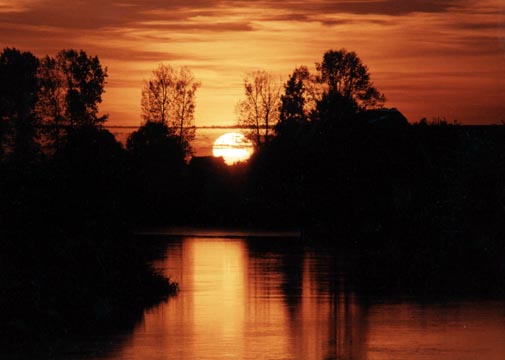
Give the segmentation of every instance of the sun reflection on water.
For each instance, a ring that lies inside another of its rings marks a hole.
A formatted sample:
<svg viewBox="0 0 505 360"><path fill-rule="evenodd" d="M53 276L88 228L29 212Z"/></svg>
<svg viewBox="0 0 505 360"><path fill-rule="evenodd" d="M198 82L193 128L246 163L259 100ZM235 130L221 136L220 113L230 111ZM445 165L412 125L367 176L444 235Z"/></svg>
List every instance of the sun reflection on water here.
<svg viewBox="0 0 505 360"><path fill-rule="evenodd" d="M165 258L154 265L181 285L180 294L146 313L143 324L138 327L129 342L107 360L131 359L159 360L164 359L314 359L378 360L395 358L419 360L436 359L446 360L456 358L466 360L478 358L501 360L505 351L505 333L503 303L491 302L485 304L459 303L450 306L433 304L427 305L406 302L374 303L364 301L342 282L330 257L285 243L276 247L271 245L283 240L268 241L259 245L244 238L198 237L184 237L170 241Z"/></svg>

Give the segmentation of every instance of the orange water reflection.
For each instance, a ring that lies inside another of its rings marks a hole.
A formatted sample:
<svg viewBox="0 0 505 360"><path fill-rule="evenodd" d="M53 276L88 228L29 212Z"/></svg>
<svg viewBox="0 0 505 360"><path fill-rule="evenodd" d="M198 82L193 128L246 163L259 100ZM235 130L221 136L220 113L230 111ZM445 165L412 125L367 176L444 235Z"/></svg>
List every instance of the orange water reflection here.
<svg viewBox="0 0 505 360"><path fill-rule="evenodd" d="M171 242L167 250L167 258L156 264L181 285L181 291L178 296L146 313L143 322L121 349L109 358L122 359L332 359L354 360L409 359L477 359L502 360L505 356L505 305L498 302L455 303L443 305L405 303L368 303L345 288L334 263L329 256L314 253L299 247L271 247L269 243L257 246L242 239L204 238L187 238Z"/></svg>

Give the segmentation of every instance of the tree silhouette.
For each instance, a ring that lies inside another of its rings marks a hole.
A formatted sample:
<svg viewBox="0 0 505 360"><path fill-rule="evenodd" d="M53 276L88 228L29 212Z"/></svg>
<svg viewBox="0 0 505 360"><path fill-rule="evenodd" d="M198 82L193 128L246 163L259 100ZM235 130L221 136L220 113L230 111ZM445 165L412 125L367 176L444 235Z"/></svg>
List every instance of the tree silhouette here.
<svg viewBox="0 0 505 360"><path fill-rule="evenodd" d="M63 131L68 124L65 117L66 105L67 82L60 62L52 57L47 56L41 60L38 75L40 86L39 97L36 110L37 114L45 128L48 137L53 143L57 150L61 145L61 140L63 135Z"/></svg>
<svg viewBox="0 0 505 360"><path fill-rule="evenodd" d="M319 80L328 87L327 100L334 100L341 97L343 101L355 106L359 110L365 110L369 108L381 107L385 100L384 95L377 90L373 85L368 68L362 62L355 52L348 52L345 48L337 51L333 50L329 50L324 54L322 63L316 63L316 67L319 72Z"/></svg>
<svg viewBox="0 0 505 360"><path fill-rule="evenodd" d="M38 134L37 130L38 124L38 119L35 113L35 106L37 99L39 86L36 74L39 63L38 59L30 52L22 52L14 48L5 48L0 55L0 146L3 142L13 152L15 156L23 158L32 155L36 152L38 147L36 141Z"/></svg>
<svg viewBox="0 0 505 360"><path fill-rule="evenodd" d="M146 122L160 122L165 125L170 115L170 109L171 99L175 81L175 71L170 65L160 64L152 73L151 79L144 81L141 97L141 117Z"/></svg>
<svg viewBox="0 0 505 360"><path fill-rule="evenodd" d="M191 71L186 67L182 67L180 70L176 79L173 103L174 111L174 117L172 125L176 135L179 139L179 143L184 148L187 153L191 152L190 141L194 139L195 135L194 119L195 101L196 90L200 87L200 83L196 81Z"/></svg>
<svg viewBox="0 0 505 360"><path fill-rule="evenodd" d="M161 64L153 71L150 79L145 81L142 89L141 102L141 117L146 122L159 122L170 127L171 131L177 138L179 143L183 148L186 154L191 154L190 142L194 139L195 134L194 119L195 101L196 91L202 85L194 77L191 71L186 67L182 67L178 71L169 65Z"/></svg>
<svg viewBox="0 0 505 360"><path fill-rule="evenodd" d="M106 121L107 116L98 116L98 105L102 100L101 96L104 91L105 78L107 77L107 69L102 69L98 57L93 57L89 56L82 50L78 51L71 49L69 50L63 50L57 55L56 59L63 72L66 84L66 104L65 115L69 122L70 126L75 127L90 125L98 125Z"/></svg>
<svg viewBox="0 0 505 360"><path fill-rule="evenodd" d="M129 136L127 140L126 147L134 159L139 165L148 166L148 164L154 164L158 166L166 168L171 167L181 167L184 163L184 151L179 145L177 141L177 137L172 133L170 128L165 123L149 121L147 122Z"/></svg>
<svg viewBox="0 0 505 360"><path fill-rule="evenodd" d="M290 133L306 123L310 117L311 107L313 104L313 100L310 96L310 84L312 84L311 77L307 67L303 66L294 70L290 77L284 86L284 94L281 95L281 102L279 120L275 127L275 130L278 135L286 135L286 133Z"/></svg>
<svg viewBox="0 0 505 360"><path fill-rule="evenodd" d="M70 49L60 51L56 57L47 56L41 60L38 75L40 86L39 97L37 105L37 115L42 121L48 138L56 150L60 149L64 135L69 131L75 131L82 127L97 127L107 120L107 115L98 116L98 106L101 102L108 69L103 69L97 57L88 56L83 50L78 51Z"/></svg>
<svg viewBox="0 0 505 360"><path fill-rule="evenodd" d="M185 163L185 151L180 145L179 140L165 123L160 122L148 121L128 137L126 147L129 155L130 167L129 177L130 189L133 189L131 196L131 212L134 213L137 221L153 222L172 217L172 222L176 215L171 213L172 203L180 203L179 197L184 193L183 188L182 174Z"/></svg>
<svg viewBox="0 0 505 360"><path fill-rule="evenodd" d="M279 121L280 91L281 87L277 81L270 74L263 70L259 70L248 74L244 79L245 99L239 102L236 109L239 125L248 127L252 130L248 135L257 147L263 144L269 143L269 135L270 127L275 125Z"/></svg>

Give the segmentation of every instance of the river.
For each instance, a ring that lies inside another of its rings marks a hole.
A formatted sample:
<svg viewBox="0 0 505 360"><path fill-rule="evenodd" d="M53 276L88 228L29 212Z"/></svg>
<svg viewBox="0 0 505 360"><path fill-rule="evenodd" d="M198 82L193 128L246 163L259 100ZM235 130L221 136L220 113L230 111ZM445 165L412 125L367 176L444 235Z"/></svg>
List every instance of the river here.
<svg viewBox="0 0 505 360"><path fill-rule="evenodd" d="M63 356L68 359L120 360L137 359L150 360L173 359L292 359L388 360L403 359L472 360L476 359L501 360L505 359L505 301L461 300L423 302L412 298L363 297L346 288L336 259L327 253L310 247L285 234L248 234L240 232L204 232L183 236L167 235L167 241L162 248L162 257L153 264L181 285L178 295L146 311L134 329L108 337L106 341L100 338L86 339Z"/></svg>

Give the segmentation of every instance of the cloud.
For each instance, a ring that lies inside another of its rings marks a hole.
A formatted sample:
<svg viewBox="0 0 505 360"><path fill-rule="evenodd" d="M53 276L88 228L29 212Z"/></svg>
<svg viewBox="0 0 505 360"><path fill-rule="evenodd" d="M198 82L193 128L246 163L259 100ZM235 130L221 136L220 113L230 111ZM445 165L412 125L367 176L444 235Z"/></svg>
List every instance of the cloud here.
<svg viewBox="0 0 505 360"><path fill-rule="evenodd" d="M132 62L141 61L157 62L160 61L172 61L186 59L186 57L180 54L168 52L147 50L133 49L126 46L122 48L98 47L94 47L92 52L99 54L106 54L106 58L115 60L124 61L134 61Z"/></svg>
<svg viewBox="0 0 505 360"><path fill-rule="evenodd" d="M461 0L368 0L354 0L342 1L324 0L302 1L289 0L281 2L258 0L243 1L223 0L212 1L204 0L189 1L177 0L166 2L150 0L134 0L112 1L93 0L83 1L53 0L31 0L16 8L6 4L0 3L0 21L7 21L18 24L27 24L56 27L71 29L96 29L122 27L138 24L140 19L144 22L162 20L183 22L200 15L219 17L227 14L256 9L261 9L264 14L264 19L277 19L277 21L317 21L318 16L330 13L337 14L347 13L356 14L374 14L398 16L418 12L444 12L465 2ZM233 30L230 25L226 28L226 22L220 26L211 26L206 30L213 31L223 31ZM251 30L250 24L235 24L236 29ZM281 11L279 14L271 14L269 10ZM10 9L15 9L15 11L6 11Z"/></svg>
<svg viewBox="0 0 505 360"><path fill-rule="evenodd" d="M214 23L208 22L174 22L176 21L164 22L153 21L151 22L143 22L137 25L140 28L147 28L155 30L171 30L189 32L231 32L252 31L256 28L249 22L218 22Z"/></svg>
<svg viewBox="0 0 505 360"><path fill-rule="evenodd" d="M343 12L357 14L375 14L399 16L418 12L435 13L445 12L454 7L457 7L466 1L462 0L395 0L361 1L357 0L353 1L346 1L338 2L329 0L321 2L320 9L332 12Z"/></svg>

